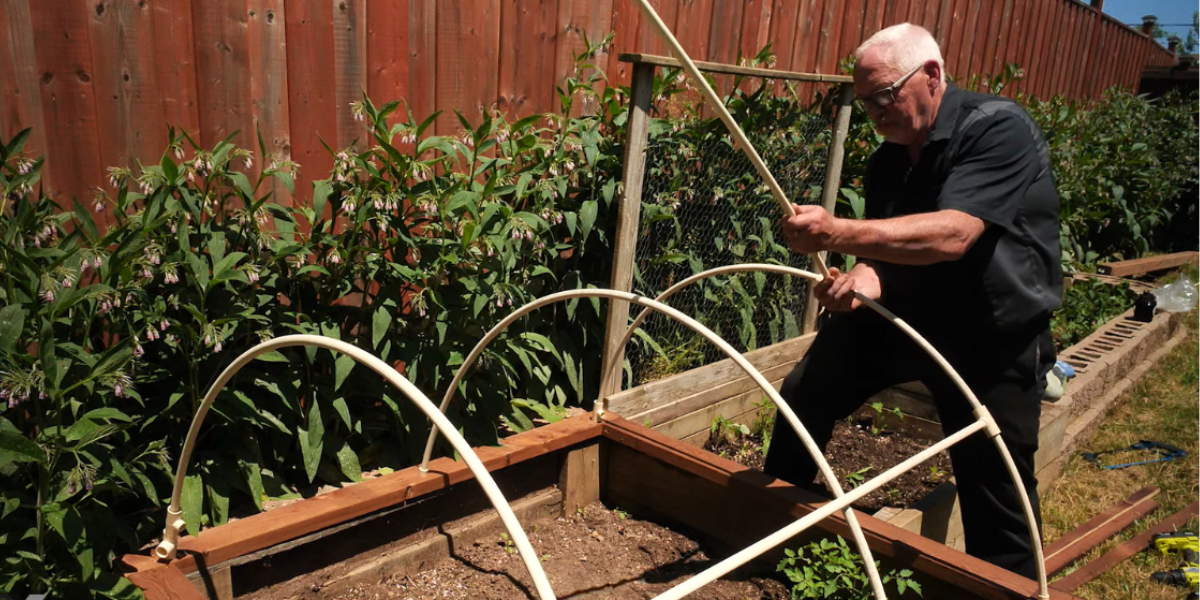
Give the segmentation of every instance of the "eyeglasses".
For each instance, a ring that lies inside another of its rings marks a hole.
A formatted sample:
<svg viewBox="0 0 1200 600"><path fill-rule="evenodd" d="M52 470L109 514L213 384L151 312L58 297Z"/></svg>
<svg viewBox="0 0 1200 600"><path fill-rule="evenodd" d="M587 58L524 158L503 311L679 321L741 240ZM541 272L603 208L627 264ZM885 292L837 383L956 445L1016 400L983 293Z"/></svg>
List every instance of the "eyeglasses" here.
<svg viewBox="0 0 1200 600"><path fill-rule="evenodd" d="M856 98L855 101L865 108L865 104L869 102L879 108L884 108L894 103L896 99L895 94L906 82L926 65L922 63L902 77L890 86L872 93L864 97Z"/></svg>

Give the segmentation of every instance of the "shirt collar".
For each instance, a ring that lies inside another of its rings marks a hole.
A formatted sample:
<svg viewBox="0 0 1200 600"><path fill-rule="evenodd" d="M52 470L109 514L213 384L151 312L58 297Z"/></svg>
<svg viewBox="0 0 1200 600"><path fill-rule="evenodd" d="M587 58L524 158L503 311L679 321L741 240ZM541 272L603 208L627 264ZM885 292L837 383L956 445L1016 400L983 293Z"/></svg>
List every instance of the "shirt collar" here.
<svg viewBox="0 0 1200 600"><path fill-rule="evenodd" d="M950 138L956 126L960 107L963 99L963 92L951 82L945 82L946 88L932 129L924 144L927 145L933 142L946 140Z"/></svg>

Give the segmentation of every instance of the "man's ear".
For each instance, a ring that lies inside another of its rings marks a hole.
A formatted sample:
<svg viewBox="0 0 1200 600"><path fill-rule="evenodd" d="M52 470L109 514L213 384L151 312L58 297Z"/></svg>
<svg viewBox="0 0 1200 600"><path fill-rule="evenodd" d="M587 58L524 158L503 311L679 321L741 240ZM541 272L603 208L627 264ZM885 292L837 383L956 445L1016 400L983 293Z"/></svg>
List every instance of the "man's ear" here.
<svg viewBox="0 0 1200 600"><path fill-rule="evenodd" d="M941 67L937 61L929 60L924 67L924 71L928 78L929 91L932 93L936 91L942 84L942 71Z"/></svg>

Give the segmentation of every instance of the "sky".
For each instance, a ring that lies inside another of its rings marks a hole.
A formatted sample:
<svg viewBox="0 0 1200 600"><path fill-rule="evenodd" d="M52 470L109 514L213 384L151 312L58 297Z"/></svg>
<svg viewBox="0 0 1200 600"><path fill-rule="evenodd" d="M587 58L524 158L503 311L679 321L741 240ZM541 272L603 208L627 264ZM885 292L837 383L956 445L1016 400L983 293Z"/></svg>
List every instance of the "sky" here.
<svg viewBox="0 0 1200 600"><path fill-rule="evenodd" d="M1143 15L1155 15L1165 30L1185 38L1192 19L1192 15L1198 8L1198 2L1194 0L1104 0L1103 12L1109 14L1127 24L1141 25ZM1184 24L1181 26L1169 26L1175 24Z"/></svg>

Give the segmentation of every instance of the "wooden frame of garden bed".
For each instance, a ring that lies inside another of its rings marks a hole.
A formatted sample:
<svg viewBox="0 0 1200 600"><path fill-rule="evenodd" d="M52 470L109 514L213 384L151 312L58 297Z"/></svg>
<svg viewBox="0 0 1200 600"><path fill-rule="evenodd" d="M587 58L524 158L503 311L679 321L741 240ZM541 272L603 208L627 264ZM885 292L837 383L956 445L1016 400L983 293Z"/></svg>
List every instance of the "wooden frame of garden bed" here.
<svg viewBox="0 0 1200 600"><path fill-rule="evenodd" d="M611 414L597 423L589 413L504 439L501 446L477 448L478 456L491 472L501 472L538 459L557 461L557 494L568 512L599 498L633 512L684 526L733 549L741 548L816 509L825 499ZM223 525L182 539L179 546L188 553L167 564L139 554L124 557L129 580L145 591L147 600L204 598L186 575L201 572L209 589L230 589L228 566L299 547L349 523L359 523L397 507L472 479L465 464L444 458L432 462L430 472L422 474L416 466ZM1035 582L869 516L859 517L875 556L894 566L913 569L927 591L925 597L1007 599L1032 597L1038 588ZM848 538L849 530L839 513L820 524L824 532L805 533L806 538L834 533ZM1065 600L1074 596L1054 591L1050 597Z"/></svg>

